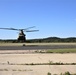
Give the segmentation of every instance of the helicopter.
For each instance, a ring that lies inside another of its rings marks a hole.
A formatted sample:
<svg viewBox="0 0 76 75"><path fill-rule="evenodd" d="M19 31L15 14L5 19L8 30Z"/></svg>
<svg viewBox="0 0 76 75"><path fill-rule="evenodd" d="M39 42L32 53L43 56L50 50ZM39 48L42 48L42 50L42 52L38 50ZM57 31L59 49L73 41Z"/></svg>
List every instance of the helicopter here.
<svg viewBox="0 0 76 75"><path fill-rule="evenodd" d="M24 32L35 32L40 30L31 30L29 29L36 27L34 26L30 27L27 28L23 29L10 28L0 28L1 29L6 30L10 30L19 31L18 37L17 40L20 41L25 42L26 40L26 36Z"/></svg>

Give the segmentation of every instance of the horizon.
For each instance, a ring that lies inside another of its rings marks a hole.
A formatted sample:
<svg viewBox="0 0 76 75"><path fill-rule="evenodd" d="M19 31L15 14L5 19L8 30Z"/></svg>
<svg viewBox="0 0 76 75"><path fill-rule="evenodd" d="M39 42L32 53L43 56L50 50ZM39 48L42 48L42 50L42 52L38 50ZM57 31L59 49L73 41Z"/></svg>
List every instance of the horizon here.
<svg viewBox="0 0 76 75"><path fill-rule="evenodd" d="M26 37L26 40L32 40L39 39L43 39L54 38L66 39L71 38L76 38L76 37L67 37L63 38L59 37L47 37L43 38L39 38L27 39ZM1 40L17 40L17 38L15 39L0 39Z"/></svg>

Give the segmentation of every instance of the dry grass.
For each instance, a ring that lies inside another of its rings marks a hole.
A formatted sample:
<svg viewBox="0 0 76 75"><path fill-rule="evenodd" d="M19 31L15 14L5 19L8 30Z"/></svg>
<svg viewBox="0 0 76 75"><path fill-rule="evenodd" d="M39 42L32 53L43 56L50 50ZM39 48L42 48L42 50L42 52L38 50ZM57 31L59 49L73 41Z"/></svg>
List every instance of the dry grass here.
<svg viewBox="0 0 76 75"><path fill-rule="evenodd" d="M47 50L44 52L49 53L76 53L76 48L72 49L59 49Z"/></svg>
<svg viewBox="0 0 76 75"><path fill-rule="evenodd" d="M0 43L0 46L22 46L24 44L28 46L29 45L76 45L76 43Z"/></svg>

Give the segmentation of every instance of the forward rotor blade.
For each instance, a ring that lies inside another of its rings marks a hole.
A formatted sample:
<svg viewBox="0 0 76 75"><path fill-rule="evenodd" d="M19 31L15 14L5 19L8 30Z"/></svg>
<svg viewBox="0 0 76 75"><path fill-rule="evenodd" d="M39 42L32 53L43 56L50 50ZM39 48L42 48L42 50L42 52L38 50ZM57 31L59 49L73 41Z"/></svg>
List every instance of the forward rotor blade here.
<svg viewBox="0 0 76 75"><path fill-rule="evenodd" d="M35 28L35 26L31 26L33 27L29 27L22 30L27 30L33 28Z"/></svg>
<svg viewBox="0 0 76 75"><path fill-rule="evenodd" d="M18 30L20 29L10 28L0 28L0 29L9 30Z"/></svg>
<svg viewBox="0 0 76 75"><path fill-rule="evenodd" d="M24 31L27 32L35 32L40 30L26 30L28 31Z"/></svg>

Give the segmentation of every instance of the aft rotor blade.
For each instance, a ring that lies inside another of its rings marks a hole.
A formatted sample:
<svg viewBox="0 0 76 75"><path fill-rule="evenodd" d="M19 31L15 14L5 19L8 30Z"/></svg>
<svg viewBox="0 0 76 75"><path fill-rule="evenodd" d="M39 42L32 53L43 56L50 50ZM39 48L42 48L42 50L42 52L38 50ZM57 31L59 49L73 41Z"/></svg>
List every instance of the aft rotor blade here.
<svg viewBox="0 0 76 75"><path fill-rule="evenodd" d="M33 27L29 27L22 30L27 30L33 28L35 28L35 26L31 26Z"/></svg>
<svg viewBox="0 0 76 75"><path fill-rule="evenodd" d="M20 29L10 28L0 28L0 29L9 30L18 30Z"/></svg>
<svg viewBox="0 0 76 75"><path fill-rule="evenodd" d="M25 32L35 32L40 30L28 30Z"/></svg>

